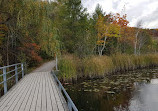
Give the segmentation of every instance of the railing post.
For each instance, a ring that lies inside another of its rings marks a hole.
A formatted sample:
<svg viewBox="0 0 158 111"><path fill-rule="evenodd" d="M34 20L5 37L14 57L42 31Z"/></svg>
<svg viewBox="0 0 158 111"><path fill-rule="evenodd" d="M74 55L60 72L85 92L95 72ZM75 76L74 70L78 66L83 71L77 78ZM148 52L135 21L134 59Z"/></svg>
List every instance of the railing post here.
<svg viewBox="0 0 158 111"><path fill-rule="evenodd" d="M59 90L61 93L61 86L59 84L58 88L59 86Z"/></svg>
<svg viewBox="0 0 158 111"><path fill-rule="evenodd" d="M24 76L24 64L22 62L21 66L22 72L22 79Z"/></svg>
<svg viewBox="0 0 158 111"><path fill-rule="evenodd" d="M70 103L68 99L68 107L70 111L72 111L71 103Z"/></svg>
<svg viewBox="0 0 158 111"><path fill-rule="evenodd" d="M18 81L18 74L17 65L15 65L15 72L16 84Z"/></svg>
<svg viewBox="0 0 158 111"><path fill-rule="evenodd" d="M4 67L3 70L3 75L4 87L4 94L8 93L7 92L7 85L6 72L6 67Z"/></svg>
<svg viewBox="0 0 158 111"><path fill-rule="evenodd" d="M58 70L58 59L56 54L56 70Z"/></svg>

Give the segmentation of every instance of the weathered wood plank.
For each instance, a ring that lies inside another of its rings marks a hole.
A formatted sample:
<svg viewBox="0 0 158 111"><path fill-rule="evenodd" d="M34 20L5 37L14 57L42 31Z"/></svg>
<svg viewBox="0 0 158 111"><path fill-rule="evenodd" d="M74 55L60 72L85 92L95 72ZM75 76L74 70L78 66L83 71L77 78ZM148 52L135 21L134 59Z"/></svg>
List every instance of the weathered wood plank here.
<svg viewBox="0 0 158 111"><path fill-rule="evenodd" d="M69 111L68 108L66 101L60 90L57 85L55 80L53 76L51 74L53 81L54 79L54 83L56 87L57 91L58 94L63 107L65 111Z"/></svg>
<svg viewBox="0 0 158 111"><path fill-rule="evenodd" d="M29 96L27 103L25 107L25 111L30 111L31 104L33 100L35 93L36 90L39 82L40 82L39 79L40 81L39 76L40 75L36 74L36 77L34 85Z"/></svg>
<svg viewBox="0 0 158 111"><path fill-rule="evenodd" d="M8 97L10 97L10 96L14 91L17 90L18 88L21 88L21 84L23 84L24 81L26 80L29 75L26 75L24 78L21 79L17 84L13 86L8 92L9 92L4 95L0 98L0 106L1 106L1 103L3 104L5 100L6 101ZM4 99L4 98L6 98ZM2 102L1 102L2 101Z"/></svg>
<svg viewBox="0 0 158 111"><path fill-rule="evenodd" d="M35 111L36 109L37 100L38 96L39 90L41 79L42 79L40 74L38 72L39 79L38 77L38 81L35 92L34 91L34 96L31 104L30 111Z"/></svg>
<svg viewBox="0 0 158 111"><path fill-rule="evenodd" d="M32 81L32 77L31 79L28 80L28 78L25 84L24 82L24 86L20 89L17 91L15 91L15 95L11 95L10 97L12 97L10 100L8 99L5 104L1 107L3 109L0 109L0 111L3 110L1 111L6 111L10 108L13 103L15 103L14 100L15 102L16 98L20 97L24 92L26 90L28 90L26 89L30 86L26 84L30 83L30 85ZM24 91L24 89L25 89L25 90Z"/></svg>
<svg viewBox="0 0 158 111"><path fill-rule="evenodd" d="M46 109L47 103L47 101L46 98L47 100L46 95L46 86L47 88L46 83L46 75L45 77L46 73L43 73L42 75L43 79L42 84L42 111L47 111L47 107Z"/></svg>
<svg viewBox="0 0 158 111"><path fill-rule="evenodd" d="M42 100L42 83L43 77L42 76L42 72L40 72L41 80L39 85L39 89L37 101L36 107L36 111L43 111L41 110Z"/></svg>
<svg viewBox="0 0 158 111"><path fill-rule="evenodd" d="M46 93L47 107L47 111L53 111L51 99L51 95L49 87L48 77L48 73L45 74L46 80Z"/></svg>
<svg viewBox="0 0 158 111"><path fill-rule="evenodd" d="M49 74L49 76L51 79L51 84L53 88L55 99L56 97L56 100L59 111L64 111L64 107L60 99L59 95L57 91L59 89L57 89L55 81L51 74Z"/></svg>
<svg viewBox="0 0 158 111"><path fill-rule="evenodd" d="M29 74L29 75L25 77L18 83L14 86L14 89L13 89L6 94L1 100L0 98L0 111L67 111L64 107L63 99L61 93L60 93L55 81L50 72L37 72L35 73Z"/></svg>
<svg viewBox="0 0 158 111"><path fill-rule="evenodd" d="M31 80L30 84L26 84L28 87L24 89L22 90L24 90L22 94L19 95L11 106L8 110L18 111L19 109L22 105L22 103L23 103L25 98L28 99L26 98L27 94L31 88L33 83L34 83L36 75L34 73L34 76L32 76L32 82ZM31 79L30 77L29 79ZM22 110L21 109L21 111L22 111Z"/></svg>
<svg viewBox="0 0 158 111"><path fill-rule="evenodd" d="M34 81L33 82L29 88L27 92L28 93L23 94L19 101L18 101L17 105L14 110L15 111L22 111L23 110L24 111L24 106L26 108L30 108L30 104L32 103L30 103L32 100L32 96L34 95L34 91L36 87L37 81L36 79L38 78L37 74L34 74ZM30 89L30 93L29 95L29 91ZM26 110L29 111L29 109Z"/></svg>
<svg viewBox="0 0 158 111"><path fill-rule="evenodd" d="M34 85L36 82L37 78L37 74L34 74L33 79L33 81L30 86L28 90L26 90L26 94L24 96L23 94L21 98L23 98L21 100L22 102L20 106L19 111L24 111L26 105L28 101L28 99L32 90Z"/></svg>
<svg viewBox="0 0 158 111"><path fill-rule="evenodd" d="M4 99L3 97L3 99L0 103L0 111L3 110L3 109L8 103L9 102L20 92L23 87L21 87L21 85L24 85L25 87L25 83L29 82L27 80L27 78L25 79L22 81L21 80L21 84L19 87L15 88L17 87L13 87L17 90L8 91L7 93L7 97L6 95Z"/></svg>
<svg viewBox="0 0 158 111"><path fill-rule="evenodd" d="M49 89L51 96L50 94L52 106L53 107L53 111L59 111L56 100L53 88L51 84L51 80L52 81L50 77L50 72L48 75L48 79Z"/></svg>

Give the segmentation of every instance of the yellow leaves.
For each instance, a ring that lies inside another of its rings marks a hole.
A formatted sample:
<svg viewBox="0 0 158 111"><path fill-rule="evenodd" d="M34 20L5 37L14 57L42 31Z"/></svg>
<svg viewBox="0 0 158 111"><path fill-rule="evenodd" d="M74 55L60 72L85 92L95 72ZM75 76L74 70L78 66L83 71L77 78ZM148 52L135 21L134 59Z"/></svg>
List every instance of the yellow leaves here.
<svg viewBox="0 0 158 111"><path fill-rule="evenodd" d="M98 34L97 39L98 37L97 45L103 45L104 44L104 40L102 40L106 37L118 37L116 38L120 37L120 26L118 24L112 23L107 22L104 17L100 16L99 17L97 21L96 26L98 32L97 36Z"/></svg>
<svg viewBox="0 0 158 111"><path fill-rule="evenodd" d="M108 33L107 36L110 37L120 37L119 32L120 34L120 26L116 24L110 24L108 29Z"/></svg>
<svg viewBox="0 0 158 111"><path fill-rule="evenodd" d="M102 40L98 40L97 43L97 45L103 45L104 43L104 41Z"/></svg>

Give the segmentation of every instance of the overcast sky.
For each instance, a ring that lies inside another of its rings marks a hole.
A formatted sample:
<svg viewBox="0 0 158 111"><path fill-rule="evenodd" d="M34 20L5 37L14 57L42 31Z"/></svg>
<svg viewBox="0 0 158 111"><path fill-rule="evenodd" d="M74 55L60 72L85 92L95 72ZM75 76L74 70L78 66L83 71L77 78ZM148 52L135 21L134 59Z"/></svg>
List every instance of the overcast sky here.
<svg viewBox="0 0 158 111"><path fill-rule="evenodd" d="M97 4L99 3L102 7L102 8L106 13L110 13L110 12L114 13L118 13L122 14L126 13L127 14L127 18L129 22L129 26L135 26L138 20L142 20L143 22L143 28L158 28L158 0L82 0L82 3L85 8L87 8L87 9L89 13L93 13Z"/></svg>

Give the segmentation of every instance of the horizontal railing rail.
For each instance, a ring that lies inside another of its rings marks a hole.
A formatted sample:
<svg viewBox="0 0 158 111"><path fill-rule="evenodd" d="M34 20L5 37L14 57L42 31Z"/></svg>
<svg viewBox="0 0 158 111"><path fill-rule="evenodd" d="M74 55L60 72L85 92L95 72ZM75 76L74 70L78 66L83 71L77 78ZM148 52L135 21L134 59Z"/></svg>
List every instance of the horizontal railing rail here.
<svg viewBox="0 0 158 111"><path fill-rule="evenodd" d="M0 82L0 85L3 84L4 90L4 94L6 94L8 89L7 81L13 78L14 76L15 78L16 84L18 81L18 77L20 73L22 74L21 78L25 77L24 76L24 63L17 63L19 64L15 64L6 66L0 67L0 70L2 70L3 74L0 74L0 77L4 76L3 77L3 81ZM10 70L9 69L9 72L7 68L11 68L13 70ZM10 74L12 75L9 77L7 77L8 74ZM14 74L12 74L10 73L13 73L14 71ZM18 71L19 70L21 71Z"/></svg>
<svg viewBox="0 0 158 111"><path fill-rule="evenodd" d="M65 98L67 102L68 107L70 111L78 111L77 107L75 105L66 91L59 80L58 79L55 73L53 72L55 71L52 71L52 75L53 75L56 81L60 91L63 92L63 93L66 98Z"/></svg>
<svg viewBox="0 0 158 111"><path fill-rule="evenodd" d="M0 67L0 69L11 67L13 66L23 64L21 63L16 63L18 64L14 64L6 66Z"/></svg>

